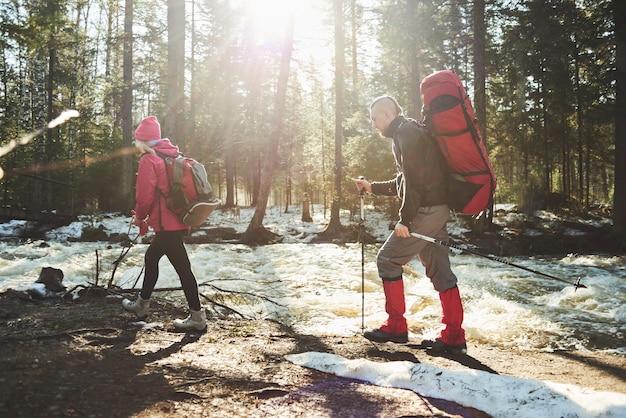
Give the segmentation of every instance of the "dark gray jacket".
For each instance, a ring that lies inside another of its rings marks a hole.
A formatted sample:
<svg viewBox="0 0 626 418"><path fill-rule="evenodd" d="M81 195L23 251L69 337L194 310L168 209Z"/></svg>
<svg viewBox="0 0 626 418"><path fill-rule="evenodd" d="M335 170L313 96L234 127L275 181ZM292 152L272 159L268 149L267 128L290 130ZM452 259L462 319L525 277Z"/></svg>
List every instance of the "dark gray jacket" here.
<svg viewBox="0 0 626 418"><path fill-rule="evenodd" d="M390 124L384 136L392 139L392 149L398 174L393 179L382 182L372 182L372 193L380 195L397 196L403 201L399 213L399 222L408 227L417 214L419 208L439 205L448 203L447 189L448 175L448 168L435 140L428 133L426 129L413 121L402 116L398 116Z"/></svg>

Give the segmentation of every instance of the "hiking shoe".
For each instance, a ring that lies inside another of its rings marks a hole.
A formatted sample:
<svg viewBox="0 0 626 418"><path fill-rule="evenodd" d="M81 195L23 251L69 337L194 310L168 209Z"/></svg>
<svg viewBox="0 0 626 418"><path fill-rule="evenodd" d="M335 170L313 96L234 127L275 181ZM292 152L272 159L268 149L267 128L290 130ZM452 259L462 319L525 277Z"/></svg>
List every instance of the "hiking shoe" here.
<svg viewBox="0 0 626 418"><path fill-rule="evenodd" d="M392 334L379 329L374 330L369 330L364 332L364 337L369 340L375 342L385 342L404 343L408 343L408 332L405 332L397 334Z"/></svg>
<svg viewBox="0 0 626 418"><path fill-rule="evenodd" d="M176 319L174 322L174 327L180 330L194 330L201 331L206 328L206 314L204 310L198 311L190 311L190 315L184 319Z"/></svg>
<svg viewBox="0 0 626 418"><path fill-rule="evenodd" d="M454 345L447 344L439 339L433 340L424 340L422 343L422 347L426 348L431 354L445 354L462 355L467 353L467 344L465 343Z"/></svg>
<svg viewBox="0 0 626 418"><path fill-rule="evenodd" d="M138 318L143 318L147 315L150 303L150 299L146 300L141 298L139 295L136 300L132 301L128 299L124 299L122 302L122 305L125 310L133 312L137 315Z"/></svg>

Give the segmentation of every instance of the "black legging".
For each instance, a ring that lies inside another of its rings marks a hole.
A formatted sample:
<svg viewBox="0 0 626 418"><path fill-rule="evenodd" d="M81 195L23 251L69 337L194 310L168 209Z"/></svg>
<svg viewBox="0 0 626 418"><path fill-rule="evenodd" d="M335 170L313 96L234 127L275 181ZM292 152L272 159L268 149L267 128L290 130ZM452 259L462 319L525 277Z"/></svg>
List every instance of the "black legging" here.
<svg viewBox="0 0 626 418"><path fill-rule="evenodd" d="M196 311L201 309L197 284L196 279L191 269L191 265L183 241L183 234L187 231L161 231L156 233L145 254L145 272L141 295L142 299L149 299L155 287L159 274L159 262L163 255L166 255L179 276L180 281L190 309Z"/></svg>

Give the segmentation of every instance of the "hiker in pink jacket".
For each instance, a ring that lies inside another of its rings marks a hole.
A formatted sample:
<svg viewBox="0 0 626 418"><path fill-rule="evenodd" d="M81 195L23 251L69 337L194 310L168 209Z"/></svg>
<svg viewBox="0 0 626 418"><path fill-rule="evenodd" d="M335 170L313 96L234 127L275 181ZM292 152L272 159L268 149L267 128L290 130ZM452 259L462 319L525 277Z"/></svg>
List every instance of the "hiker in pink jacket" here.
<svg viewBox="0 0 626 418"><path fill-rule="evenodd" d="M179 151L178 147L172 144L169 139L161 138L160 124L155 116L147 116L135 130L135 144L141 151L136 183L136 203L132 221L133 225L139 226L141 231L146 231L149 225L156 233L145 254L145 273L141 293L135 301L124 299L122 304L125 309L134 312L140 318L147 316L151 296L159 275L159 260L166 255L178 274L191 314L185 319L175 319L174 328L185 330L204 330L206 326L206 315L200 304L197 282L193 273L183 239L190 229L180 221L178 216L167 207L165 196L169 191L169 186L164 159L155 153L158 152L167 155L176 155Z"/></svg>

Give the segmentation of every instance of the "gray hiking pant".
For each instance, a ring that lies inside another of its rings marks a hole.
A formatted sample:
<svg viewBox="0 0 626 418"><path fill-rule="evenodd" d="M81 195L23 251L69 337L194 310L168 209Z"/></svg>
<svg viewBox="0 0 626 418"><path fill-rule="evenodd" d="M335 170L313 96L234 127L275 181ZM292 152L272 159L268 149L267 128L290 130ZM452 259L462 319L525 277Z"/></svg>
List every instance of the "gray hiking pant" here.
<svg viewBox="0 0 626 418"><path fill-rule="evenodd" d="M447 247L422 240L414 237L404 238L398 237L394 231L390 235L379 251L377 257L377 265L380 278L384 281L395 281L402 278L403 266L417 255L425 269L426 276L430 279L435 289L439 292L455 287L457 283L457 279L450 267L449 252ZM410 231L442 240L446 240L448 236L446 226L449 214L449 208L446 204L436 206L420 208L415 218L409 226Z"/></svg>

